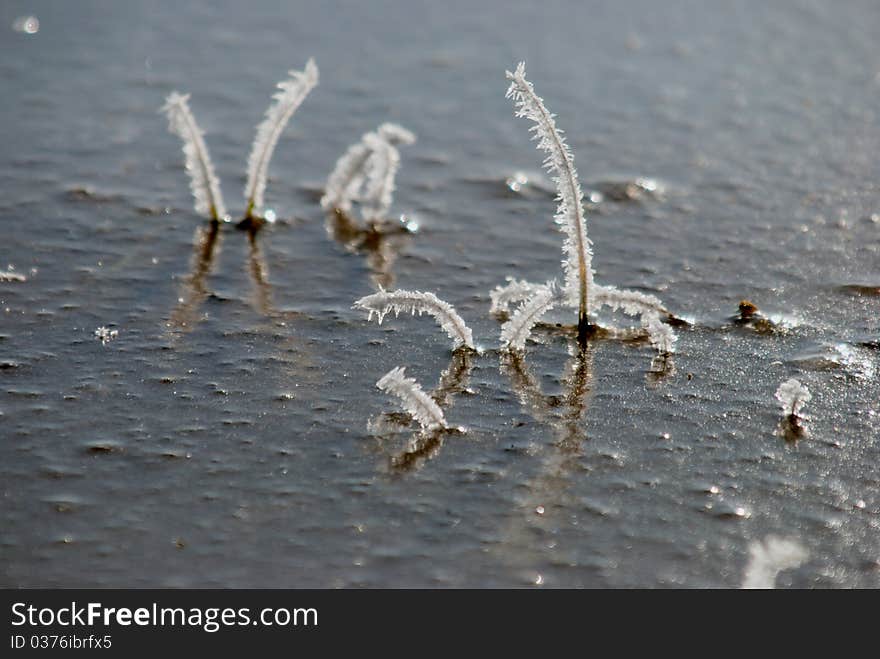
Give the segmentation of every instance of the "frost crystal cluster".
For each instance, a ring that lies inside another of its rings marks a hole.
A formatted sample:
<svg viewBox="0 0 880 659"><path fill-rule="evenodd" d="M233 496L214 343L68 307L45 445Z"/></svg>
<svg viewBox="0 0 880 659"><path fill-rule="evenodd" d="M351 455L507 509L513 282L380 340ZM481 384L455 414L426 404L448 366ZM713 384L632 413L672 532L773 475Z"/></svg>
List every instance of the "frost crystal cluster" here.
<svg viewBox="0 0 880 659"><path fill-rule="evenodd" d="M796 379L792 378L782 383L776 391L775 397L779 402L783 412L787 416L797 418L801 418L801 412L804 407L811 399L812 395L808 388Z"/></svg>

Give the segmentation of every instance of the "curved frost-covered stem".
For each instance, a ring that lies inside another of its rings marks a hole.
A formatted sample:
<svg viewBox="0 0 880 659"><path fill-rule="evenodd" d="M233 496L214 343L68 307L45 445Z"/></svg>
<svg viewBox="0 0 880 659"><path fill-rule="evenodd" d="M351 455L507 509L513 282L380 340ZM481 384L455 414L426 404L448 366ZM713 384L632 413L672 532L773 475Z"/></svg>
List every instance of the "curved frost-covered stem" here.
<svg viewBox="0 0 880 659"><path fill-rule="evenodd" d="M393 145L377 136L368 136L365 143L371 154L365 165L366 176L362 201L362 215L366 221L374 221L384 218L392 204L396 177L400 164L400 155L398 149Z"/></svg>
<svg viewBox="0 0 880 659"><path fill-rule="evenodd" d="M281 134L291 117L318 82L319 72L314 60L310 58L302 71L293 70L289 71L290 78L277 84L280 91L273 96L274 101L266 111L265 119L259 124L248 161L248 173L244 193L247 205L245 218L256 219L254 213L262 209L270 161Z"/></svg>
<svg viewBox="0 0 880 659"><path fill-rule="evenodd" d="M594 311L604 305L609 307L613 310L621 310L630 316L648 313L652 313L669 316L670 312L666 309L660 299L652 295L631 290L618 288L613 286L594 284L592 290L591 311Z"/></svg>
<svg viewBox="0 0 880 659"><path fill-rule="evenodd" d="M181 94L175 91L168 95L161 111L167 115L169 122L169 130L180 137L183 143L186 169L190 177L190 185L194 200L195 211L215 221L225 220L226 212L219 184L203 135L188 105L190 94Z"/></svg>
<svg viewBox="0 0 880 659"><path fill-rule="evenodd" d="M532 328L540 321L541 317L557 303L557 297L552 287L545 286L519 307L510 320L502 325L501 341L506 349L513 350L520 350L524 349L526 341L531 333Z"/></svg>
<svg viewBox="0 0 880 659"><path fill-rule="evenodd" d="M413 314L427 313L433 316L454 342L454 350L463 346L472 350L476 349L473 342L472 331L451 305L430 292L410 291L404 290L388 291L380 290L380 292L358 299L352 307L368 311L370 320L376 314L380 325L388 313L393 312L397 315L402 312L409 312Z"/></svg>
<svg viewBox="0 0 880 659"><path fill-rule="evenodd" d="M556 220L566 234L564 247L565 292L570 304L579 308L579 341L584 344L589 328L589 296L593 278L591 243L587 237L585 215L582 202L583 195L574 164L573 156L555 122L554 118L525 76L525 65L521 61L514 72L507 71L506 76L511 82L506 97L514 99L517 116L527 118L535 123L532 129L538 142L537 148L548 154L543 166L552 174L557 188L559 205L557 209Z"/></svg>
<svg viewBox="0 0 880 659"><path fill-rule="evenodd" d="M668 355L673 353L677 338L671 327L662 321L662 317L672 316L657 297L636 291L621 289L611 286L604 286L594 285L592 301L593 311L604 305L609 307L613 311L619 310L630 316L641 316L641 322L652 344L661 355Z"/></svg>
<svg viewBox="0 0 880 659"><path fill-rule="evenodd" d="M541 289L545 288L546 284L536 284L523 280L518 280L512 277L506 277L508 284L496 286L490 293L491 304L490 313L507 313L511 304L515 304L523 301L529 298Z"/></svg>
<svg viewBox="0 0 880 659"><path fill-rule="evenodd" d="M322 208L327 211L337 210L347 213L351 210L353 200L357 195L365 180L364 170L367 161L371 154L369 149L362 141L350 146L337 162L325 185L325 192L320 201Z"/></svg>
<svg viewBox="0 0 880 659"><path fill-rule="evenodd" d="M379 126L376 132L379 137L391 144L411 145L416 142L416 135L412 132L398 124L390 122L385 122Z"/></svg>
<svg viewBox="0 0 880 659"><path fill-rule="evenodd" d="M397 471L406 471L418 468L426 461L434 457L443 445L443 441L445 433L441 427L429 430L423 430L412 437L403 451L390 457L390 466ZM457 351L453 356L449 366L442 372L437 386L429 394L430 398L444 411L444 416L454 396L466 390L466 385L472 366L472 353L468 351Z"/></svg>
<svg viewBox="0 0 880 659"><path fill-rule="evenodd" d="M415 379L405 377L405 367L396 367L383 376L376 384L379 389L400 399L404 408L424 429L447 428L447 424L441 409L422 389Z"/></svg>
<svg viewBox="0 0 880 659"><path fill-rule="evenodd" d="M668 325L663 323L659 315L655 312L641 313L642 324L645 329L652 344L658 351L662 355L670 355L674 352L674 348L677 338L672 328Z"/></svg>

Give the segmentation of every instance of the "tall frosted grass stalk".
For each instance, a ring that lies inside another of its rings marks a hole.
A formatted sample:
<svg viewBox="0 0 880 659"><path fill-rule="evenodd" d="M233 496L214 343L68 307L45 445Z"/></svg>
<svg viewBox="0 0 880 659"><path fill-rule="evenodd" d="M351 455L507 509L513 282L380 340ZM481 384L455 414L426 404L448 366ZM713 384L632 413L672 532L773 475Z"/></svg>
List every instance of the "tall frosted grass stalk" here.
<svg viewBox="0 0 880 659"><path fill-rule="evenodd" d="M282 132L290 119L314 87L318 84L319 72L314 60L310 58L307 62L303 71L293 70L289 71L289 78L277 84L279 90L273 97L273 102L267 110L264 119L258 126L248 162L247 180L244 191L246 202L245 218L257 220L262 213L269 164Z"/></svg>
<svg viewBox="0 0 880 659"><path fill-rule="evenodd" d="M525 78L525 64L521 61L514 72L506 71L507 79L511 81L506 96L514 101L517 117L527 118L535 123L531 130L537 143L537 148L547 154L544 165L552 177L558 192L558 205L555 219L565 234L563 267L565 275L565 296L569 304L578 308L578 338L581 345L585 344L591 330L589 319L589 297L593 279L591 242L587 236L585 214L582 201L583 194L574 164L574 159L562 133L556 126L554 117L545 106L542 98L535 93L532 83Z"/></svg>
<svg viewBox="0 0 880 659"><path fill-rule="evenodd" d="M169 130L180 137L182 141L186 169L190 179L190 185L196 212L209 218L215 222L225 220L227 215L218 179L205 142L203 133L196 121L189 107L190 94L181 94L175 91L170 94L160 111L165 113L169 122Z"/></svg>

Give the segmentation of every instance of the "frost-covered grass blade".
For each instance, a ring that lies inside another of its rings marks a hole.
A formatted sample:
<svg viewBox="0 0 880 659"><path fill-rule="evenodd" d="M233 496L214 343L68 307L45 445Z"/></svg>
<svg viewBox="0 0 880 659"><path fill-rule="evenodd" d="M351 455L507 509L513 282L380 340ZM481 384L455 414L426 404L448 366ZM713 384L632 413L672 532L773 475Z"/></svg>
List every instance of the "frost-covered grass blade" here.
<svg viewBox="0 0 880 659"><path fill-rule="evenodd" d="M508 314L510 306L524 301L530 298L546 285L540 284L536 284L523 280L518 280L512 277L507 277L507 284L498 286L490 292L490 298L491 302L490 313L497 314Z"/></svg>
<svg viewBox="0 0 880 659"><path fill-rule="evenodd" d="M435 401L428 396L414 379L405 377L405 367L395 367L375 383L379 389L400 399L404 409L425 429L447 428L447 424L442 411Z"/></svg>
<svg viewBox="0 0 880 659"><path fill-rule="evenodd" d="M534 122L532 130L538 149L548 154L543 166L550 172L558 192L558 206L555 219L565 234L563 268L565 275L565 294L570 304L579 308L578 325L580 339L585 339L589 323L589 296L593 278L591 242L587 236L586 219L582 201L583 194L574 164L574 159L562 133L556 126L555 119L535 92L532 83L525 78L525 62L520 62L514 72L506 71L506 77L511 81L506 96L514 101L517 117L526 118Z"/></svg>
<svg viewBox="0 0 880 659"><path fill-rule="evenodd" d="M533 328L540 320L558 301L555 288L552 284L538 288L516 311L513 315L502 327L501 340L506 349L522 350Z"/></svg>
<svg viewBox="0 0 880 659"><path fill-rule="evenodd" d="M246 219L258 219L264 204L264 194L267 181L269 164L282 132L292 116L314 87L318 84L319 72L314 60L310 58L303 71L291 70L288 79L278 83L279 90L273 97L273 102L266 111L265 119L257 127L256 134L248 162L247 180L244 191L247 206L245 214Z"/></svg>
<svg viewBox="0 0 880 659"><path fill-rule="evenodd" d="M368 311L370 320L375 313L380 324L388 313L393 312L398 316L402 311L420 315L426 313L432 315L453 341L455 350L462 346L475 351L472 332L461 317L450 304L438 298L435 294L428 292L400 290L390 291L381 290L377 293L358 299L352 307Z"/></svg>
<svg viewBox="0 0 880 659"><path fill-rule="evenodd" d="M181 94L175 91L168 95L165 103L161 109L168 117L170 131L182 139L185 158L185 166L190 178L190 184L196 212L216 221L225 220L227 215L220 188L220 184L215 172L202 132L188 106L189 94Z"/></svg>

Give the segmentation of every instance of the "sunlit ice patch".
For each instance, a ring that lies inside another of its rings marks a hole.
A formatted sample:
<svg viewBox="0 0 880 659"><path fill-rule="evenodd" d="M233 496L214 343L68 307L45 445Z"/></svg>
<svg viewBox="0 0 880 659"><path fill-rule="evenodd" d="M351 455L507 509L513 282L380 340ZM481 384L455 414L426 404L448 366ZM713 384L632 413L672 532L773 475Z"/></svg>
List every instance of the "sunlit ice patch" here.
<svg viewBox="0 0 880 659"><path fill-rule="evenodd" d="M794 314L788 313L766 313L766 318L779 328L786 329L793 329L801 326L805 324L804 319Z"/></svg>
<svg viewBox="0 0 880 659"><path fill-rule="evenodd" d="M861 379L869 379L873 377L876 370L869 350L853 346L849 344L840 342L831 344L820 344L807 349L794 356L791 361L802 366L818 370L842 370L848 375Z"/></svg>

